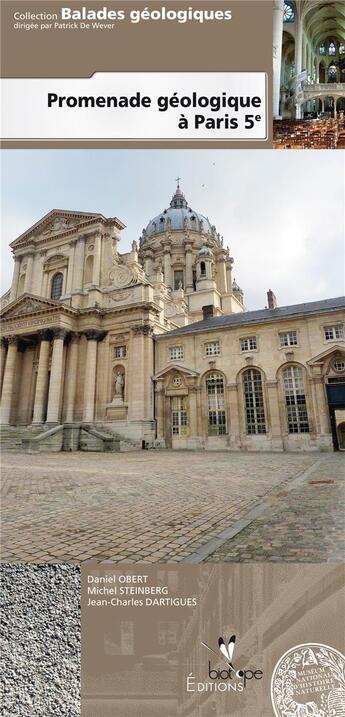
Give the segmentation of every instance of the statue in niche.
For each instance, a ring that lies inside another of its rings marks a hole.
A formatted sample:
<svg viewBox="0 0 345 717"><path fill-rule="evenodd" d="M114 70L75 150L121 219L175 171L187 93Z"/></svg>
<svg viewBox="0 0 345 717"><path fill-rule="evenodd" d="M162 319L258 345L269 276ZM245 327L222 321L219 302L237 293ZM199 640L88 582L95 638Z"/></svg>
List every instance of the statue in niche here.
<svg viewBox="0 0 345 717"><path fill-rule="evenodd" d="M124 399L124 374L119 370L115 373L114 388L114 394L113 401L115 400L119 400L123 401Z"/></svg>
<svg viewBox="0 0 345 717"><path fill-rule="evenodd" d="M132 245L132 252L135 253L138 251L138 246L136 240L133 240Z"/></svg>

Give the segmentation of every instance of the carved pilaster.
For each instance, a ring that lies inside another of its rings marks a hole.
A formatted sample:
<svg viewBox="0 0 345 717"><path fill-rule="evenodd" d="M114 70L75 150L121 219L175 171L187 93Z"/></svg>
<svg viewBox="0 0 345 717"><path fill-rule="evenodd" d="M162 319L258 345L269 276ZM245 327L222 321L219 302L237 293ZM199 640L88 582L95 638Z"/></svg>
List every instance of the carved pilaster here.
<svg viewBox="0 0 345 717"><path fill-rule="evenodd" d="M152 336L154 332L154 328L152 326L148 325L137 325L139 326L134 326L132 330L135 336L140 336L138 335L147 336Z"/></svg>

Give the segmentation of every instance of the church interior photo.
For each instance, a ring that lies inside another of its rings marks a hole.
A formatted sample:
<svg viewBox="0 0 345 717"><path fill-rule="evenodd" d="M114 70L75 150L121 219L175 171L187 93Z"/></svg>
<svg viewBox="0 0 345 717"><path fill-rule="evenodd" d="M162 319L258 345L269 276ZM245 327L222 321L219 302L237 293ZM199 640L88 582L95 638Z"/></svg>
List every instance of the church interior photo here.
<svg viewBox="0 0 345 717"><path fill-rule="evenodd" d="M274 148L279 149L332 149L345 147L345 7L343 2L336 0L276 0L273 4L273 92Z"/></svg>

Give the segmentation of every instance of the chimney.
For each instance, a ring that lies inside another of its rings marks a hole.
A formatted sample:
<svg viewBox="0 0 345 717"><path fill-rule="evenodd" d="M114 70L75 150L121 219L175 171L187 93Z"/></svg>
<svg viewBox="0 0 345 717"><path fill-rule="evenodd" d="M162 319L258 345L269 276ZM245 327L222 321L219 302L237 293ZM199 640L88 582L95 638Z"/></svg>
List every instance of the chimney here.
<svg viewBox="0 0 345 717"><path fill-rule="evenodd" d="M275 295L271 289L269 289L267 293L268 309L273 309L277 308L277 300Z"/></svg>
<svg viewBox="0 0 345 717"><path fill-rule="evenodd" d="M211 305L207 305L202 307L203 316L203 320L206 320L213 317L214 313L214 307L211 303Z"/></svg>

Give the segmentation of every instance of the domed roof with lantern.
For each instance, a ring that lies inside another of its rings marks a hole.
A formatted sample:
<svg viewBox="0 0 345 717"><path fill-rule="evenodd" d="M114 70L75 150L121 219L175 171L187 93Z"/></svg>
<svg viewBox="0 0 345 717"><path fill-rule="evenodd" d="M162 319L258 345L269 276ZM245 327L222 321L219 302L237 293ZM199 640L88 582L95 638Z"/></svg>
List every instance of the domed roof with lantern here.
<svg viewBox="0 0 345 717"><path fill-rule="evenodd" d="M143 238L151 237L163 232L186 231L194 231L198 233L213 236L215 235L216 230L207 217L189 207L186 199L179 185L180 178L178 178L176 190L171 200L169 207L165 209L150 221L143 233Z"/></svg>

